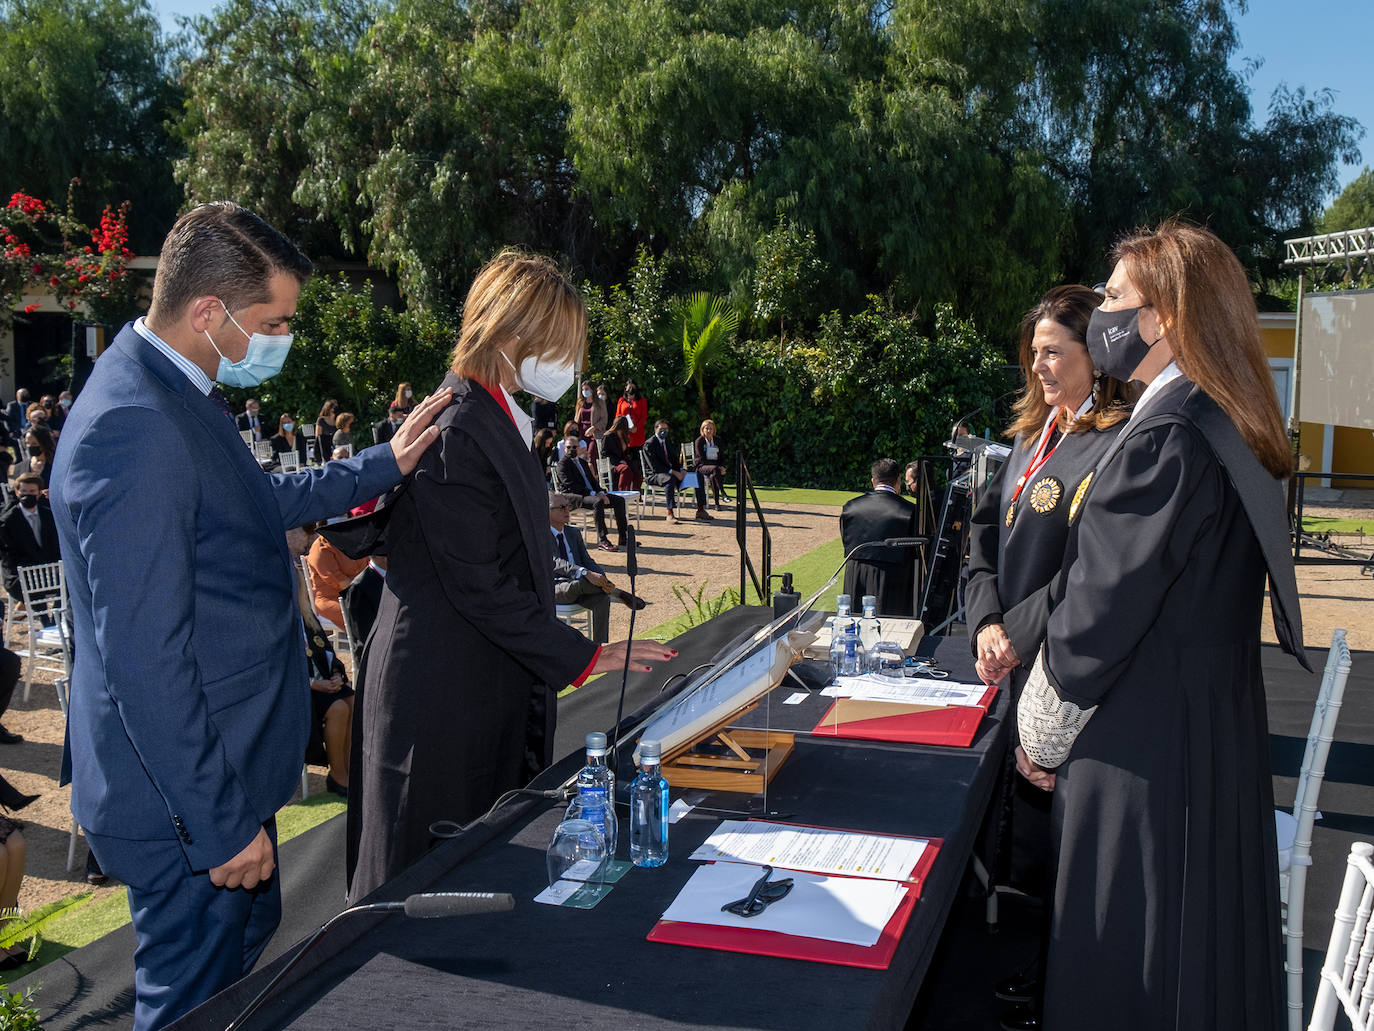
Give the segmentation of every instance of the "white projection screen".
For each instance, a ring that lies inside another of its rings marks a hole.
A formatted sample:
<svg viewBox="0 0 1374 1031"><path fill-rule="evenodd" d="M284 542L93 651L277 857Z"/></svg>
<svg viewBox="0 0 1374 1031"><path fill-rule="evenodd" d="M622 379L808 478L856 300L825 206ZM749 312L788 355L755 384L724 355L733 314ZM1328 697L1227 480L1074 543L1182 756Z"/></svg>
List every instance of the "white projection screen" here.
<svg viewBox="0 0 1374 1031"><path fill-rule="evenodd" d="M1310 293L1303 300L1300 351L1300 417L1305 422L1374 429L1374 290Z"/></svg>

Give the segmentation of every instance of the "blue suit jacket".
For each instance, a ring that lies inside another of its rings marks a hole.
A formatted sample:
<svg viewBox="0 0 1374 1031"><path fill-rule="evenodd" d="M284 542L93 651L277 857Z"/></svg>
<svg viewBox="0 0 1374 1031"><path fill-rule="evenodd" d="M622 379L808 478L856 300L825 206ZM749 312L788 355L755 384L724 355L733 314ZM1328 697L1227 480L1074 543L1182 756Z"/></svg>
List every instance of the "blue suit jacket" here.
<svg viewBox="0 0 1374 1031"><path fill-rule="evenodd" d="M54 464L50 495L70 591L76 643L68 727L73 815L91 832L128 841L179 839L192 870L206 870L233 858L291 796L303 761L310 707L304 647L285 529L342 512L396 483L401 477L389 447L371 449L318 471L269 476L263 473L226 415L155 348L126 325L99 361L64 427Z"/></svg>

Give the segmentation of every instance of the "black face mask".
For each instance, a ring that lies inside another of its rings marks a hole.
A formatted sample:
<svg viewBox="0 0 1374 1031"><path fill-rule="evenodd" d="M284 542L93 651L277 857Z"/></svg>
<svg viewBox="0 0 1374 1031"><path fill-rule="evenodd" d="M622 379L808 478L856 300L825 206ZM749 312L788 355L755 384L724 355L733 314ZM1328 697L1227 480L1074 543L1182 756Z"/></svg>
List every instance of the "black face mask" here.
<svg viewBox="0 0 1374 1031"><path fill-rule="evenodd" d="M1128 381L1133 373L1145 359L1158 339L1147 342L1139 333L1139 313L1145 306L1108 312L1097 308L1091 314L1086 336L1087 347L1096 369L1121 381Z"/></svg>
<svg viewBox="0 0 1374 1031"><path fill-rule="evenodd" d="M32 445L27 447L27 452L30 458L39 458L42 454L42 450L40 446Z"/></svg>
<svg viewBox="0 0 1374 1031"><path fill-rule="evenodd" d="M636 399L638 395L637 390L631 389L627 389L625 392L626 399L632 401Z"/></svg>
<svg viewBox="0 0 1374 1031"><path fill-rule="evenodd" d="M36 495L30 495L26 494L19 496L19 501L21 505L27 509L36 509L39 499Z"/></svg>

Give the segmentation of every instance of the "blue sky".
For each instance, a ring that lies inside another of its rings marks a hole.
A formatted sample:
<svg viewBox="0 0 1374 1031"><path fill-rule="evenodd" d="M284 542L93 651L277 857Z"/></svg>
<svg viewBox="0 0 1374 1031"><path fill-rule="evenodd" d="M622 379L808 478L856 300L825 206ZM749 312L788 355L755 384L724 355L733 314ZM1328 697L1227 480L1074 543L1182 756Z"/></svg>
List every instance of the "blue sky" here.
<svg viewBox="0 0 1374 1031"><path fill-rule="evenodd" d="M1368 72L1368 42L1374 38L1374 2L1362 0L1249 0L1247 12L1236 17L1241 46L1234 62L1239 70L1249 58L1262 62L1249 79L1256 119L1262 122L1273 90L1282 81L1291 88L1302 86L1310 93L1326 87L1335 92L1335 110L1355 118L1372 134L1363 140L1364 160L1339 170L1342 185L1354 178L1366 162L1374 164L1374 87ZM168 33L175 30L175 16L209 13L217 4L212 0L152 0Z"/></svg>

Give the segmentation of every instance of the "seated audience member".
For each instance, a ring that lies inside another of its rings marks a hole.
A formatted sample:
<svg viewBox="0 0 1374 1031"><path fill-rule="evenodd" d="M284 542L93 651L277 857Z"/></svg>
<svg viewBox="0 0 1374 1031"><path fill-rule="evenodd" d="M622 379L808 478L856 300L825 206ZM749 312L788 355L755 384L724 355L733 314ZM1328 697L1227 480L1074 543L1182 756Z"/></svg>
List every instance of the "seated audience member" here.
<svg viewBox="0 0 1374 1031"><path fill-rule="evenodd" d="M555 462L561 461L566 455L566 448L568 439L580 440L580 433L576 422L568 422L564 424L562 436L557 441Z"/></svg>
<svg viewBox="0 0 1374 1031"><path fill-rule="evenodd" d="M16 601L22 601L19 573L20 567L60 561L58 537L51 509L42 495L45 485L41 476L28 471L20 475L15 482L15 499L0 512L0 571L6 592Z"/></svg>
<svg viewBox="0 0 1374 1031"><path fill-rule="evenodd" d="M254 398L249 398L246 403L244 412L240 413L236 416L236 425L240 432L252 431L254 441L260 441L268 438L260 413L260 402Z"/></svg>
<svg viewBox="0 0 1374 1031"><path fill-rule="evenodd" d="M531 452L546 483L550 483L551 471L554 460L555 443L553 430L546 427L537 430L534 434L531 447Z"/></svg>
<svg viewBox="0 0 1374 1031"><path fill-rule="evenodd" d="M530 412L534 430L546 428L552 432L556 432L557 403L535 396L532 401Z"/></svg>
<svg viewBox="0 0 1374 1031"><path fill-rule="evenodd" d="M26 860L26 845L19 822L7 816L0 816L0 908L12 910L17 908L19 892L24 877ZM9 969L20 966L27 961L28 948L26 943L17 943L0 950L0 969ZM8 800L16 796L31 801L38 796L23 796L0 776L0 803L11 809L20 808Z"/></svg>
<svg viewBox="0 0 1374 1031"><path fill-rule="evenodd" d="M353 432L355 420L354 414L350 412L340 412L335 419L335 430L333 438L333 449L336 450L341 447L347 447L349 456L355 451L355 444Z"/></svg>
<svg viewBox="0 0 1374 1031"><path fill-rule="evenodd" d="M51 431L54 429L49 424L49 410L40 403L35 402L29 406L26 415L30 427L36 427L40 426Z"/></svg>
<svg viewBox="0 0 1374 1031"><path fill-rule="evenodd" d="M622 416L613 421L601 441L601 455L610 461L613 484L617 490L638 491L642 482L642 470L639 466L638 456L630 450L629 442L630 434L628 420Z"/></svg>
<svg viewBox="0 0 1374 1031"><path fill-rule="evenodd" d="M725 460L723 446L718 437L714 420L706 419L701 423L699 435L694 442L694 468L703 484L709 483L716 509L719 510L721 498L724 493Z"/></svg>
<svg viewBox="0 0 1374 1031"><path fill-rule="evenodd" d="M66 410L58 406L56 395L46 394L39 400L47 414L47 424L54 433L59 434L66 416Z"/></svg>
<svg viewBox="0 0 1374 1031"><path fill-rule="evenodd" d="M29 391L21 386L16 392L15 399L6 406L5 413L5 420L13 437L19 438L27 427L26 412L29 406Z"/></svg>
<svg viewBox="0 0 1374 1031"><path fill-rule="evenodd" d="M390 407L387 418L374 424L373 428L374 442L378 444L388 443L400 425L405 421L406 413L402 407L393 402Z"/></svg>
<svg viewBox="0 0 1374 1031"><path fill-rule="evenodd" d="M554 597L557 605L577 604L592 611L592 640L603 645L609 640L609 608L612 595L629 607L643 608L645 603L623 590L614 587L588 551L579 530L569 524L570 513L578 498L555 492L549 496L549 520L554 539Z"/></svg>
<svg viewBox="0 0 1374 1031"><path fill-rule="evenodd" d="M308 589L297 565L293 570L296 576L298 607L303 621L312 706L312 716L304 760L313 765L327 764L329 769L326 780L327 789L346 798L348 791L354 693L343 665L333 651L328 634L321 625L312 608ZM306 555L309 550L315 524L287 531L288 548L294 556Z"/></svg>
<svg viewBox="0 0 1374 1031"><path fill-rule="evenodd" d="M871 469L872 490L843 505L840 521L842 544L846 555L863 543L875 542L847 563L843 589L852 596L856 609L863 595L876 596L879 615L910 616L914 614L913 583L916 551L911 548L884 547L881 543L886 538L909 537L915 534L916 507L896 493L900 467L893 459L883 458L874 463Z"/></svg>
<svg viewBox="0 0 1374 1031"><path fill-rule="evenodd" d="M12 485L17 484L19 477L31 472L41 476L43 489L47 489L51 474L51 467L56 445L55 439L50 431L45 427L39 425L30 427L24 435L25 456L11 467L10 472Z"/></svg>
<svg viewBox="0 0 1374 1031"><path fill-rule="evenodd" d="M665 489L667 523L677 522L674 512L676 493L686 474L682 467L680 452L668 437L668 422L660 419L655 425L655 433L645 441L643 449L652 471L648 477L648 481ZM694 519L708 521L713 518L706 509L705 491L699 481L694 489L697 507Z"/></svg>
<svg viewBox="0 0 1374 1031"><path fill-rule="evenodd" d="M292 412L285 412L280 415L278 433L272 437L270 441L274 455L280 456L281 454L294 451L299 457L301 465L308 464L309 456L306 437L301 433Z"/></svg>
<svg viewBox="0 0 1374 1031"><path fill-rule="evenodd" d="M554 489L576 499L578 506L592 511L597 528L599 549L613 551L625 543L626 511L625 499L604 491L597 482L596 476L585 459L579 456L579 447L584 448L586 444L573 434L565 439L565 455L554 467ZM612 544L608 536L605 511L608 506L613 511L618 535L618 544Z"/></svg>
<svg viewBox="0 0 1374 1031"><path fill-rule="evenodd" d="M312 599L315 611L321 618L340 628L344 626L343 614L339 600L342 593L368 564L368 559L351 559L322 536L316 535L311 542L306 558L311 574Z"/></svg>
<svg viewBox="0 0 1374 1031"><path fill-rule="evenodd" d="M8 482L11 477L10 471L15 462L19 447L14 438L10 436L7 422L0 420L0 475Z"/></svg>
<svg viewBox="0 0 1374 1031"><path fill-rule="evenodd" d="M408 416L413 410L415 406L413 391L411 383L403 380L398 386L392 407L399 410L402 414Z"/></svg>

